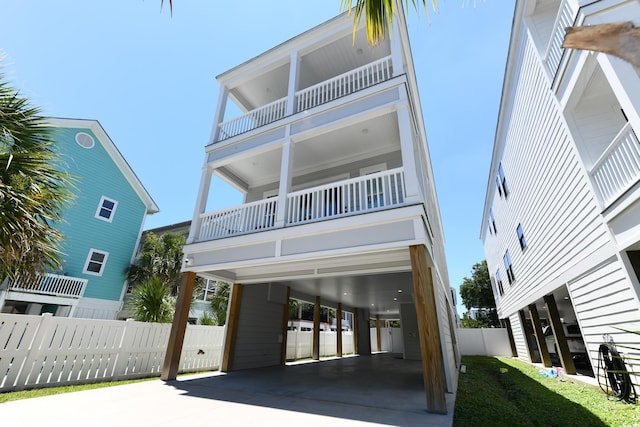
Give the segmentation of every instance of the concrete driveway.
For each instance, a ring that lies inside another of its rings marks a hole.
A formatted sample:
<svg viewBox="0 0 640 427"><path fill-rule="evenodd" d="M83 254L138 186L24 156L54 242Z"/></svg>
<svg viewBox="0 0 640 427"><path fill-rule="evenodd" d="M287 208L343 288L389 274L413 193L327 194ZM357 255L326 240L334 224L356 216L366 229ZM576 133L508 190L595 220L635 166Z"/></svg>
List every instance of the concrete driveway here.
<svg viewBox="0 0 640 427"><path fill-rule="evenodd" d="M0 420L8 425L37 426L158 426L315 426L377 425L392 426L452 426L455 395L447 395L449 415L438 415L426 413L421 363L380 354L371 356L352 357L280 367L263 368L233 372L227 374L215 373L181 376L178 380L166 383L159 380L11 402L0 404Z"/></svg>

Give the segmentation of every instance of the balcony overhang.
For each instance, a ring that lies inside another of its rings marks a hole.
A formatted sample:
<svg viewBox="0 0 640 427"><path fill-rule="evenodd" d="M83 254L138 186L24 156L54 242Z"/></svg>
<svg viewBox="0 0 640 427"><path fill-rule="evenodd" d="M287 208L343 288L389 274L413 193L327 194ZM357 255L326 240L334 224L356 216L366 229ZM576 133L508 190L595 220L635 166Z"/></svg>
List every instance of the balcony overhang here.
<svg viewBox="0 0 640 427"><path fill-rule="evenodd" d="M193 271L204 277L236 283L248 284L269 282L286 283L294 291L324 296L351 306L357 306L364 301L375 300L375 292L358 300L351 300L347 295L353 295L366 277L367 286L383 286L385 295L398 291L398 287L405 287L406 295L411 295L411 262L408 246L424 244L430 252L432 245L427 228L424 206L420 203L365 214L338 218L328 220L186 245L184 251L187 262L182 271ZM397 312L399 302L387 297L394 302L393 311Z"/></svg>

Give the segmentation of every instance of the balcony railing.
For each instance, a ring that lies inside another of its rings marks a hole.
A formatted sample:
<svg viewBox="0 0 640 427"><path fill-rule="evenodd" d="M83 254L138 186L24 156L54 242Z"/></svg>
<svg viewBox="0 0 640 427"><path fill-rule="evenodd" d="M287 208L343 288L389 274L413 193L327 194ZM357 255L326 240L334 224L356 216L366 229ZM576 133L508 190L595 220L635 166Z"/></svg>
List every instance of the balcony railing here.
<svg viewBox="0 0 640 427"><path fill-rule="evenodd" d="M243 115L221 123L218 125L220 129L219 132L218 141L232 137L278 120L284 117L286 112L286 104L287 98L281 98L281 99L251 111Z"/></svg>
<svg viewBox="0 0 640 427"><path fill-rule="evenodd" d="M263 200L242 205L242 206L204 214L201 215L201 223L199 236L199 240L202 241L237 235L274 228L277 205L277 198L271 198Z"/></svg>
<svg viewBox="0 0 640 427"><path fill-rule="evenodd" d="M377 84L393 77L391 56L389 56L335 77L331 79L299 91L295 93L296 112L303 111ZM285 97L240 116L218 124L219 129L217 141L221 141L276 121L286 116L287 98Z"/></svg>
<svg viewBox="0 0 640 427"><path fill-rule="evenodd" d="M290 193L287 197L287 224L295 224L320 220L381 209L403 204L405 199L404 176L402 167L388 171L381 172L301 191Z"/></svg>
<svg viewBox="0 0 640 427"><path fill-rule="evenodd" d="M544 58L544 62L550 75L554 76L560 63L563 51L562 45L565 35L565 28L573 25L577 11L577 7L576 0L563 0L557 15L553 30Z"/></svg>
<svg viewBox="0 0 640 427"><path fill-rule="evenodd" d="M285 225L288 226L340 217L400 206L405 203L405 194L404 173L402 168L390 170L294 192L287 195L287 204L285 212ZM277 198L271 198L233 208L202 214L200 230L197 241L204 241L268 230L276 228Z"/></svg>
<svg viewBox="0 0 640 427"><path fill-rule="evenodd" d="M392 64L391 57L389 56L353 70L323 82L296 92L296 111L303 111L374 85L392 78Z"/></svg>
<svg viewBox="0 0 640 427"><path fill-rule="evenodd" d="M88 280L85 279L48 273L44 275L37 275L35 280L29 280L24 278L18 279L10 284L9 290L23 292L41 294L64 297L79 298L83 296Z"/></svg>
<svg viewBox="0 0 640 427"><path fill-rule="evenodd" d="M600 194L603 204L606 207L619 197L636 182L640 179L640 144L630 124L628 122L618 134L593 166L590 173Z"/></svg>

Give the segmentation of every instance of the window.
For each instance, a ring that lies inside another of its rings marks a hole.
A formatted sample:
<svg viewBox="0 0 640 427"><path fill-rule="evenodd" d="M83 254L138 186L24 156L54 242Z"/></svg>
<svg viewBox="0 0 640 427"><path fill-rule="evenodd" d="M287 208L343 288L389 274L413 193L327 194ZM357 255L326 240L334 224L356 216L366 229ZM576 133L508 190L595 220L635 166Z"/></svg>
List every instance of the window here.
<svg viewBox="0 0 640 427"><path fill-rule="evenodd" d="M114 200L108 198L104 196L102 196L95 215L96 218L109 222L111 222L115 213L118 202Z"/></svg>
<svg viewBox="0 0 640 427"><path fill-rule="evenodd" d="M101 251L94 249L90 249L89 254L85 263L83 273L101 276L104 270L105 265L108 257L108 252Z"/></svg>
<svg viewBox="0 0 640 427"><path fill-rule="evenodd" d="M500 295L503 295L504 293L503 285L500 272L499 270L496 270L495 278L496 278L497 285Z"/></svg>
<svg viewBox="0 0 640 427"><path fill-rule="evenodd" d="M490 218L489 227L490 231L492 226L493 228L493 233L497 233L495 218L491 208L490 208L489 212Z"/></svg>
<svg viewBox="0 0 640 427"><path fill-rule="evenodd" d="M75 141L76 139L77 144L86 149L90 149L94 147L95 143L94 138L90 135L88 133L82 132L78 132L75 136Z"/></svg>
<svg viewBox="0 0 640 427"><path fill-rule="evenodd" d="M518 224L517 229L517 233L521 248L523 251L526 247L526 242L521 224Z"/></svg>
<svg viewBox="0 0 640 427"><path fill-rule="evenodd" d="M501 196L503 193L506 198L509 193L509 190L506 181L505 175L502 166L501 162L498 167L498 171L497 184L500 191L500 186L502 190L502 192Z"/></svg>
<svg viewBox="0 0 640 427"><path fill-rule="evenodd" d="M508 278L509 284L511 284L515 281L515 277L513 271L512 264L509 252L509 250L508 249L503 257L503 258L505 269L506 269Z"/></svg>
<svg viewBox="0 0 640 427"><path fill-rule="evenodd" d="M501 198L503 194L502 192L502 189L499 177L497 175L496 178L496 183L499 195L500 195Z"/></svg>

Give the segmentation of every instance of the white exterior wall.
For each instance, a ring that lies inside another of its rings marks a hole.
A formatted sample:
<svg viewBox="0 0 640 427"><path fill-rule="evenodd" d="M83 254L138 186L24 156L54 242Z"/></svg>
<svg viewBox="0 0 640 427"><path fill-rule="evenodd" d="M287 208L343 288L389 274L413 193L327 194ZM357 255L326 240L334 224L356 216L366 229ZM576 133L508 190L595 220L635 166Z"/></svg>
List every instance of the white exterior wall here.
<svg viewBox="0 0 640 427"><path fill-rule="evenodd" d="M540 302L542 297L566 286L595 371L597 367L598 347L603 340L603 334L610 334L623 352L633 357L633 353L621 347L627 344L638 346L640 336L622 333L617 328L635 324L635 330L640 329L640 304L632 281L633 269L625 269L623 249L612 234L588 174L593 159L578 151L577 142L589 144L595 136L609 138L616 126L620 127L613 117L602 119L600 127L582 126L578 135L576 128L586 120L589 109L582 109L570 128L564 108L568 106L555 92L556 85L565 91L564 82L554 83L558 75L567 81L572 79L571 73L580 73L580 67L566 63L578 57L564 58L568 76L559 71L552 77L545 71L544 64L534 40L535 30L528 28L523 16L527 1L518 2L505 80L505 84L489 179L481 234L491 277L495 283L496 271L500 271L505 295L496 294L499 318L510 318L519 358L529 361L524 330L518 314L519 309L527 311L527 305ZM498 195L495 179L499 162L504 170L510 194L506 197ZM510 286L503 261L506 249L510 252L515 280ZM528 247L521 250L516 231L517 224L522 224ZM498 233L490 233L487 223L492 208ZM602 2L604 15L614 2ZM635 7L632 12L640 19L640 7ZM606 17L598 16L598 22L609 22ZM579 13L598 13L582 8ZM628 115L635 118L637 111L627 111ZM635 234L633 241L640 242L640 234ZM618 80L614 77L605 73L608 80ZM571 94L562 93L566 100ZM633 99L639 95L628 93Z"/></svg>

